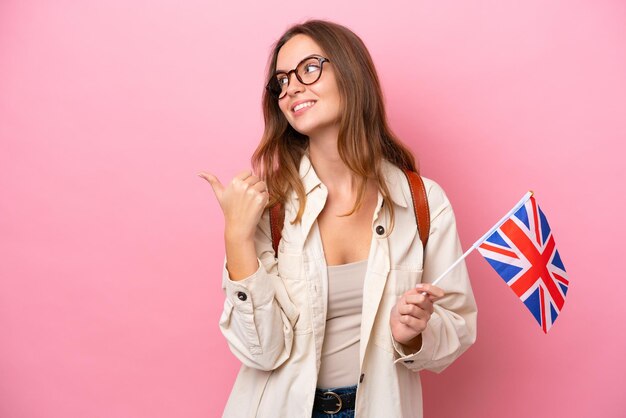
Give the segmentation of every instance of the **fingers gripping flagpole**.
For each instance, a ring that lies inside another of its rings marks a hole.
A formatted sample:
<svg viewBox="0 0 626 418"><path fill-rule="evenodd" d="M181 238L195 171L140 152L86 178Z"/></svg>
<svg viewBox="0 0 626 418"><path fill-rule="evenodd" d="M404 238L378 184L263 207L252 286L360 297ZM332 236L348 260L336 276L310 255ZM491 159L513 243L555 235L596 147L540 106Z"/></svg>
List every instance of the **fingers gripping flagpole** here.
<svg viewBox="0 0 626 418"><path fill-rule="evenodd" d="M435 286L451 271L474 250L477 248L495 231L509 218L522 206L523 206L529 198L533 195L533 191L528 191L516 205L503 217L486 233L479 239L458 259L445 271L431 284ZM424 291L423 294L427 294Z"/></svg>

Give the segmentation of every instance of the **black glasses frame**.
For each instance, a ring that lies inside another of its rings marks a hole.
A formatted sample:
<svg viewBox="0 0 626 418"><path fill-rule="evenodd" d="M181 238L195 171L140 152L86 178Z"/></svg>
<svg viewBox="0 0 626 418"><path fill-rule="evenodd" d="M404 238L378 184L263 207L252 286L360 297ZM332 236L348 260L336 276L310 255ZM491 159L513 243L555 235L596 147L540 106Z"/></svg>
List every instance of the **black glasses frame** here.
<svg viewBox="0 0 626 418"><path fill-rule="evenodd" d="M295 68L289 71L276 71L270 79L266 86L266 90L277 99L280 100L286 95L287 89L283 91L278 82L277 75L284 74L287 78L287 86L288 88L291 78L291 74L294 73L299 82L304 85L309 85L313 84L319 80L323 71L323 64L326 62L330 62L330 60L317 54L314 54L306 57L299 62ZM311 58L315 58L319 61L320 70L318 76L314 81L307 83L303 81L297 71L301 64Z"/></svg>

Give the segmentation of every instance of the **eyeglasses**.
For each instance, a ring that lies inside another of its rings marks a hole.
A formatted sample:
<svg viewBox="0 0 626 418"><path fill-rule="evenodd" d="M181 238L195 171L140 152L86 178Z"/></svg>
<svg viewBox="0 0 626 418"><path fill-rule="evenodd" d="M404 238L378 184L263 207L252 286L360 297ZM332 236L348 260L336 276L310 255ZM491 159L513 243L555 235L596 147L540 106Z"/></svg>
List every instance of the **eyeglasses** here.
<svg viewBox="0 0 626 418"><path fill-rule="evenodd" d="M324 62L330 62L328 59L317 55L312 55L305 58L293 69L287 72L277 71L271 78L265 88L277 99L281 99L286 95L290 80L291 73L294 73L301 84L310 85L318 81L321 76Z"/></svg>

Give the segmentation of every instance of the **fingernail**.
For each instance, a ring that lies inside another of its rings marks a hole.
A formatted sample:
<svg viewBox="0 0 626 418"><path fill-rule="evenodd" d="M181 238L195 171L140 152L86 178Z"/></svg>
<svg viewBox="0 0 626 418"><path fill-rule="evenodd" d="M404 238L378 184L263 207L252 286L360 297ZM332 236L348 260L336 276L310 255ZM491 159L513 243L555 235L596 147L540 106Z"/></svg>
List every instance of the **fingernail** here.
<svg viewBox="0 0 626 418"><path fill-rule="evenodd" d="M419 283L414 287L418 288L422 288L424 287L423 284Z"/></svg>

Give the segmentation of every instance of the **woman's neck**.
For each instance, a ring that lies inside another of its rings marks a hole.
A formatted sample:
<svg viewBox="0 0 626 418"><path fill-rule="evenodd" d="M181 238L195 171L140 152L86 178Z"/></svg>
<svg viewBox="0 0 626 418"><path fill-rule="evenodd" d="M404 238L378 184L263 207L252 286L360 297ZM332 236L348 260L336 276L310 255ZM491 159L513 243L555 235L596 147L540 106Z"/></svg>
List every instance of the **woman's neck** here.
<svg viewBox="0 0 626 418"><path fill-rule="evenodd" d="M309 158L314 168L317 175L324 185L331 191L350 194L356 192L356 180L351 171L341 159L338 151L337 142L337 137L328 136L326 137L309 138Z"/></svg>

